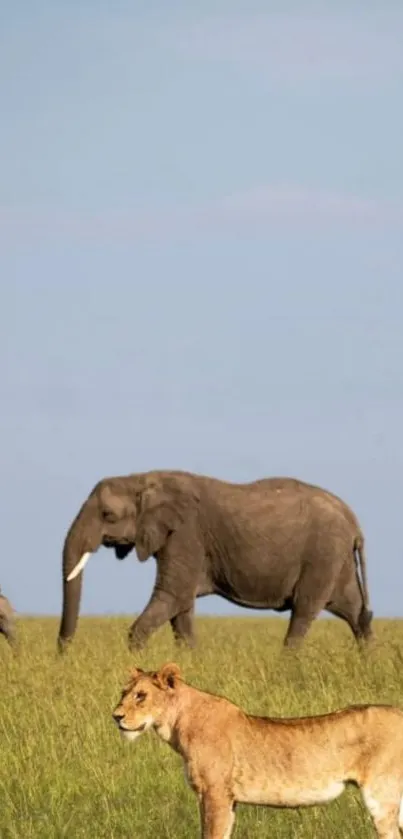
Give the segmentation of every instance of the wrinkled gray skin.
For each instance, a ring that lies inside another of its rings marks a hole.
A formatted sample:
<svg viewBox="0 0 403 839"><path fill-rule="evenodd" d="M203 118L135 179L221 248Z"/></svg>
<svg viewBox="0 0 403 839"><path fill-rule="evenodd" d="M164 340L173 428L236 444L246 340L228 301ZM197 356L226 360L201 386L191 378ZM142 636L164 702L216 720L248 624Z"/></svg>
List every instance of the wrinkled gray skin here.
<svg viewBox="0 0 403 839"><path fill-rule="evenodd" d="M77 622L81 595L82 573L68 583L67 578L85 552L95 552L101 545L115 549L116 557L122 560L135 547L139 561L143 562L152 555L156 558L157 570L155 585L149 603L129 630L129 647L134 650L143 647L152 633L169 620L177 640L193 643L193 615L195 598L215 593L241 606L281 611L292 610L284 644L292 647L304 637L313 621L323 609L346 620L357 640L370 638L372 614L369 610L363 535L353 511L339 498L324 490L292 478L269 478L246 484L234 484L207 477L176 471L155 471L100 480L90 494L67 532L63 552L63 609L58 641L61 652L73 637ZM361 581L357 560L361 563Z"/></svg>
<svg viewBox="0 0 403 839"><path fill-rule="evenodd" d="M0 634L4 635L4 636L9 643L11 647L15 647L16 640L15 623L15 616L14 611L7 597L2 594L0 589Z"/></svg>

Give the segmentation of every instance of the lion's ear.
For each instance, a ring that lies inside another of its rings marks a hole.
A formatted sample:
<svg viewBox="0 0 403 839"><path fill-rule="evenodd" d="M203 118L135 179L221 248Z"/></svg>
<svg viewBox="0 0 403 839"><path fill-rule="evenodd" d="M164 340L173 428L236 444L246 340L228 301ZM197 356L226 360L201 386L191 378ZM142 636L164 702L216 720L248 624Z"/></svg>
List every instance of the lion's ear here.
<svg viewBox="0 0 403 839"><path fill-rule="evenodd" d="M130 672L131 674L131 678L133 679L137 679L139 676L144 674L144 670L140 669L142 668L132 667Z"/></svg>
<svg viewBox="0 0 403 839"><path fill-rule="evenodd" d="M131 683L139 678L139 676L144 674L143 670L139 668L131 666L128 670L126 685L131 685Z"/></svg>
<svg viewBox="0 0 403 839"><path fill-rule="evenodd" d="M158 686L165 690L169 688L174 689L176 686L177 682L181 677L180 669L178 665L174 662L170 662L162 666L158 672L155 677L155 681Z"/></svg>
<svg viewBox="0 0 403 839"><path fill-rule="evenodd" d="M136 535L136 552L139 560L144 561L154 554L164 546L170 534L175 531L192 515L199 500L198 494L193 487L187 484L182 484L179 480L171 479L163 485L158 485L144 491L141 500L141 511L137 522Z"/></svg>
<svg viewBox="0 0 403 839"><path fill-rule="evenodd" d="M126 691L131 690L133 684L140 676L144 674L144 671L139 668L131 666L132 667L128 668L126 681L125 681L123 690Z"/></svg>

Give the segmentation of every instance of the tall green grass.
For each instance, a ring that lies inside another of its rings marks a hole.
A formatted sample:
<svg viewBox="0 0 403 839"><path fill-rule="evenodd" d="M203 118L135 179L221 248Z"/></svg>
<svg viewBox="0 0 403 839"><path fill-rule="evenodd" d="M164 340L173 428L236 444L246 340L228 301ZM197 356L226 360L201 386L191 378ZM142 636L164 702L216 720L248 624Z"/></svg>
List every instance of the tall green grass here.
<svg viewBox="0 0 403 839"><path fill-rule="evenodd" d="M58 625L56 619L23 619L19 620L20 652L16 659L0 637L0 835L2 839L184 839L200 835L196 798L185 783L181 759L151 733L132 744L122 742L110 715L132 664L154 669L168 659L180 663L185 679L200 687L226 696L254 714L288 716L325 712L346 704L360 702L387 702L403 705L403 621L375 621L376 639L368 653L360 655L346 627L337 620L316 621L300 653L283 655L281 644L286 624L283 620L240 618L198 618L197 625L198 646L192 651L175 647L168 626L156 633L145 650L134 658L125 647L128 622L119 618L81 619L74 646L67 657L59 658L54 650ZM306 837L310 839L363 838L375 835L357 790L347 790L340 799L330 805L297 811L242 806L237 809L235 839Z"/></svg>

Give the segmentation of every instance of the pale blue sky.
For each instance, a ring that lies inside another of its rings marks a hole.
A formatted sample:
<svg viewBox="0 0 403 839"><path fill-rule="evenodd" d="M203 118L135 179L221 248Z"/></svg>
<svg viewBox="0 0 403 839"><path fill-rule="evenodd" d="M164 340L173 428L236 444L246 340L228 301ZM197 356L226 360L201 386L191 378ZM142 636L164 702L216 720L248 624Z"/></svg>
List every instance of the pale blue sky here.
<svg viewBox="0 0 403 839"><path fill-rule="evenodd" d="M175 3L26 2L3 5L0 28L0 263L2 530L1 584L20 612L59 613L61 602L61 548L66 528L93 484L102 476L158 468L182 468L240 481L274 474L291 475L319 483L342 495L357 511L366 534L372 604L377 615L403 615L403 327L403 6L397 3L274 3L234 2ZM156 571L153 559L141 567L133 555L121 564L103 549L90 562L84 578L83 612L136 612L146 605ZM214 597L198 603L198 612L244 613Z"/></svg>

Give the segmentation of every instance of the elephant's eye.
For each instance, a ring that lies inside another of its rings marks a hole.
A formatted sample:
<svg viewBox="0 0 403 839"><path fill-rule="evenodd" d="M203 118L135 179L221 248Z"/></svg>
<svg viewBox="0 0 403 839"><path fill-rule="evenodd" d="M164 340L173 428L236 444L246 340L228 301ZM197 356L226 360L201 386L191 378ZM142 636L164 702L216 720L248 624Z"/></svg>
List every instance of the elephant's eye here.
<svg viewBox="0 0 403 839"><path fill-rule="evenodd" d="M103 511L102 516L103 520L110 523L113 523L117 521L117 518L115 514L110 511Z"/></svg>
<svg viewBox="0 0 403 839"><path fill-rule="evenodd" d="M138 703L143 703L146 698L147 694L144 692L141 691L137 693L135 697L137 702Z"/></svg>

